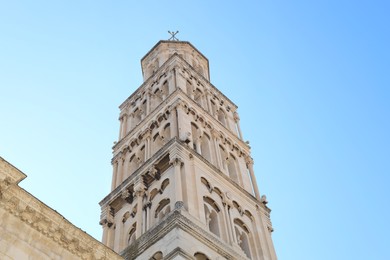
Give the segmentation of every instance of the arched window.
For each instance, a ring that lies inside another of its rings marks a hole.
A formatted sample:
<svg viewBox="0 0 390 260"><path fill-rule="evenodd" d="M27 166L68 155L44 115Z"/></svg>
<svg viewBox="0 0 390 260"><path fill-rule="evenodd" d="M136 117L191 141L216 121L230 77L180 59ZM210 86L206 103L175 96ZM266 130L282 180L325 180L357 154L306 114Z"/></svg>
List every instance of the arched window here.
<svg viewBox="0 0 390 260"><path fill-rule="evenodd" d="M160 191L161 195L163 192L169 184L170 183L169 179L165 179L162 183L161 186Z"/></svg>
<svg viewBox="0 0 390 260"><path fill-rule="evenodd" d="M228 161L228 167L229 177L235 182L239 184L239 180L237 172L237 168L236 161L235 157L232 155L230 155Z"/></svg>
<svg viewBox="0 0 390 260"><path fill-rule="evenodd" d="M157 107L161 102L162 104L163 99L161 94L161 90L158 88L153 92L151 106L151 110L152 110Z"/></svg>
<svg viewBox="0 0 390 260"><path fill-rule="evenodd" d="M186 83L186 89L187 95L192 96L193 94L193 87L191 82L187 80Z"/></svg>
<svg viewBox="0 0 390 260"><path fill-rule="evenodd" d="M202 97L203 93L202 92L199 88L196 88L195 92L194 90L194 101L199 104L199 106L203 107Z"/></svg>
<svg viewBox="0 0 390 260"><path fill-rule="evenodd" d="M157 208L156 209L155 214L155 218L159 217L157 218L160 220L166 215L170 212L170 208L169 203L170 205L170 200L171 199L167 198L160 201Z"/></svg>
<svg viewBox="0 0 390 260"><path fill-rule="evenodd" d="M169 123L165 125L162 132L162 136L164 137L164 141L165 143L169 140L171 139L171 134L170 125Z"/></svg>
<svg viewBox="0 0 390 260"><path fill-rule="evenodd" d="M205 196L204 199L204 206L206 221L206 223L210 232L220 237L221 237L220 230L220 225L219 221L218 214L220 210L214 200L210 198Z"/></svg>
<svg viewBox="0 0 390 260"><path fill-rule="evenodd" d="M191 122L192 139L193 143L193 149L198 152L199 152L198 146L199 138L199 127L195 124Z"/></svg>
<svg viewBox="0 0 390 260"><path fill-rule="evenodd" d="M168 96L169 94L169 90L168 81L166 81L163 83L162 90L162 97L164 101Z"/></svg>
<svg viewBox="0 0 390 260"><path fill-rule="evenodd" d="M237 240L238 244L244 252L246 256L250 259L252 259L250 244L250 235L249 230L242 220L236 218L235 220L234 218L235 230L237 236Z"/></svg>
<svg viewBox="0 0 390 260"><path fill-rule="evenodd" d="M222 125L226 126L224 127L228 126L226 124L226 116L223 110L221 109L219 109L218 112L218 119Z"/></svg>
<svg viewBox="0 0 390 260"><path fill-rule="evenodd" d="M129 232L128 237L128 245L132 244L136 239L136 221L132 226Z"/></svg>
<svg viewBox="0 0 390 260"><path fill-rule="evenodd" d="M150 259L151 260L162 260L163 259L163 255L161 251L159 251L155 253Z"/></svg>
<svg viewBox="0 0 390 260"><path fill-rule="evenodd" d="M198 252L194 254L195 259L198 260L209 260L211 259L207 257L204 253Z"/></svg>
<svg viewBox="0 0 390 260"><path fill-rule="evenodd" d="M205 133L204 133L201 140L201 153L204 158L210 162L211 162L211 156L210 141L210 137Z"/></svg>

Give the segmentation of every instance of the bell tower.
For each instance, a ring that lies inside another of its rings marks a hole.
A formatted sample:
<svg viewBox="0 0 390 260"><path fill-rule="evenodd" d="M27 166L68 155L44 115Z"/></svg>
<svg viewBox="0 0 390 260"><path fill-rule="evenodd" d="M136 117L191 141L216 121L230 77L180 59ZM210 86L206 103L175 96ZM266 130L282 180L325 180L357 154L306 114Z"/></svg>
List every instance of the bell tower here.
<svg viewBox="0 0 390 260"><path fill-rule="evenodd" d="M100 223L103 227L103 243L122 255L126 259L277 259L271 238L272 226L265 196L260 197L253 169L253 162L248 144L243 141L236 105L209 82L209 60L189 42L181 41L160 41L142 58L141 63L144 83L120 105L120 130L118 142L114 144L112 161L113 169L111 191L100 203L102 211Z"/></svg>

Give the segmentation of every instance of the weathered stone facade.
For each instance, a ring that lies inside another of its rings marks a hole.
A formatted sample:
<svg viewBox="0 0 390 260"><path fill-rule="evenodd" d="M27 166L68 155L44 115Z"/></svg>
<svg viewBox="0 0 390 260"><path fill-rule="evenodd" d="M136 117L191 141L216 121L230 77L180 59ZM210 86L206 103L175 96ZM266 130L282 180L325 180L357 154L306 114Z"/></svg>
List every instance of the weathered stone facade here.
<svg viewBox="0 0 390 260"><path fill-rule="evenodd" d="M18 183L26 177L26 175L0 157L0 259L8 260L37 259L41 260L48 259L85 259L92 260L97 259L118 260L123 258L101 243L80 229L75 226L58 213L18 186Z"/></svg>
<svg viewBox="0 0 390 260"><path fill-rule="evenodd" d="M176 41L160 41L146 55L141 61L144 83L128 98L120 106L120 128L119 139L113 148L113 166L112 191L100 203L102 210L100 223L103 227L103 243L127 259L277 259L271 237L272 227L270 219L270 210L266 205L266 197L260 197L253 169L253 161L250 155L250 147L242 138L237 110L237 106L209 82L209 64L207 58L188 42Z"/></svg>

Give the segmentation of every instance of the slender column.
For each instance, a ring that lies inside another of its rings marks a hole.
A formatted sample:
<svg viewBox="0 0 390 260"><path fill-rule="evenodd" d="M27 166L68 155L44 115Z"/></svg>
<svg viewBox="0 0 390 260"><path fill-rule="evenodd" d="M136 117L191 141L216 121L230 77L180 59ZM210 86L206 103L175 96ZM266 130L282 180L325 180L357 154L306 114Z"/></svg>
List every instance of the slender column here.
<svg viewBox="0 0 390 260"><path fill-rule="evenodd" d="M234 226L234 222L232 218L231 219L230 208L232 207L228 206L228 214L229 222L231 226L232 232L233 242L237 244L238 244L237 239L237 237Z"/></svg>
<svg viewBox="0 0 390 260"><path fill-rule="evenodd" d="M113 170L112 181L111 190L114 190L116 186L117 173L118 169L118 161L115 161L113 164Z"/></svg>
<svg viewBox="0 0 390 260"><path fill-rule="evenodd" d="M253 161L252 159L248 159L247 164L250 174L254 192L255 192L255 196L259 201L260 199L260 195L256 179L253 168Z"/></svg>
<svg viewBox="0 0 390 260"><path fill-rule="evenodd" d="M171 114L171 138L175 138L173 137L178 136L178 132L177 115L176 107L174 108L169 112L171 112L170 116Z"/></svg>
<svg viewBox="0 0 390 260"><path fill-rule="evenodd" d="M151 101L150 95L150 91L148 91L148 93L146 95L146 112L147 116L151 111L150 106L150 99Z"/></svg>
<svg viewBox="0 0 390 260"><path fill-rule="evenodd" d="M239 122L240 119L237 112L234 112L234 119L236 127L237 128L240 139L243 140L243 137Z"/></svg>
<svg viewBox="0 0 390 260"><path fill-rule="evenodd" d="M197 138L195 141L194 139L196 150L197 153L202 154L201 149L201 138Z"/></svg>
<svg viewBox="0 0 390 260"><path fill-rule="evenodd" d="M223 213L225 220L225 224L227 231L229 245L230 244L232 245L234 241L233 238L230 221L228 214L228 206L225 200L225 202L223 204Z"/></svg>
<svg viewBox="0 0 390 260"><path fill-rule="evenodd" d="M123 168L123 161L124 161L122 157L118 159L118 167L116 181L116 187L117 187L121 184L122 180Z"/></svg>
<svg viewBox="0 0 390 260"><path fill-rule="evenodd" d="M181 172L181 167L183 164L182 160L180 158L176 157L176 158L171 159L170 163L174 166L174 178L175 192L176 200L175 202L179 201L183 201L182 187Z"/></svg>
<svg viewBox="0 0 390 260"><path fill-rule="evenodd" d="M123 136L122 137L123 129L123 116L119 118L120 124L119 137L119 141Z"/></svg>
<svg viewBox="0 0 390 260"><path fill-rule="evenodd" d="M209 90L206 94L207 103L208 109L209 112L212 113L212 107L210 99L211 97L210 98L210 93Z"/></svg>
<svg viewBox="0 0 390 260"><path fill-rule="evenodd" d="M133 126L133 120L134 114L132 113L128 115L127 124L127 130L130 131L132 130Z"/></svg>
<svg viewBox="0 0 390 260"><path fill-rule="evenodd" d="M128 118L127 114L124 114L122 118L123 118L121 125L122 125L121 129L122 131L121 136L122 138L126 135L127 131L127 116Z"/></svg>
<svg viewBox="0 0 390 260"><path fill-rule="evenodd" d="M223 168L221 158L219 145L218 140L215 133L214 133L212 138L214 143L216 157L217 167L219 167L221 170L222 166Z"/></svg>
<svg viewBox="0 0 390 260"><path fill-rule="evenodd" d="M152 153L151 148L151 130L148 130L148 131L145 136L145 156L144 161L145 161L150 158Z"/></svg>
<svg viewBox="0 0 390 260"><path fill-rule="evenodd" d="M137 204L136 225L136 238L138 239L142 234L142 222L143 218L142 214L143 210L143 204L142 206L143 197L145 190L145 186L142 184L141 179L143 178L141 178L135 187L135 193L137 197Z"/></svg>
<svg viewBox="0 0 390 260"><path fill-rule="evenodd" d="M127 149L125 156L124 155L123 169L122 167L121 182L122 182L130 175L129 168L130 155L130 151L128 150Z"/></svg>

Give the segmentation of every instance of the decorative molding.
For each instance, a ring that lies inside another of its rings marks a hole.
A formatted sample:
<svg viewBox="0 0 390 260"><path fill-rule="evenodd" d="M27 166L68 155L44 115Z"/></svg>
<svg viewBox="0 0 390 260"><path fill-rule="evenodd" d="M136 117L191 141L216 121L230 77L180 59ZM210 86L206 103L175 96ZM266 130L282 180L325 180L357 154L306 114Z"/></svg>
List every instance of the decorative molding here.
<svg viewBox="0 0 390 260"><path fill-rule="evenodd" d="M4 209L23 223L29 226L38 232L43 236L55 242L58 246L67 250L76 256L82 259L99 259L101 260L122 259L119 255L71 223L61 215L34 197L16 184L19 178L14 178L14 182L10 184L9 178L4 178L4 176L11 175L22 177L26 176L10 164L1 158L0 165L1 188L0 207Z"/></svg>

